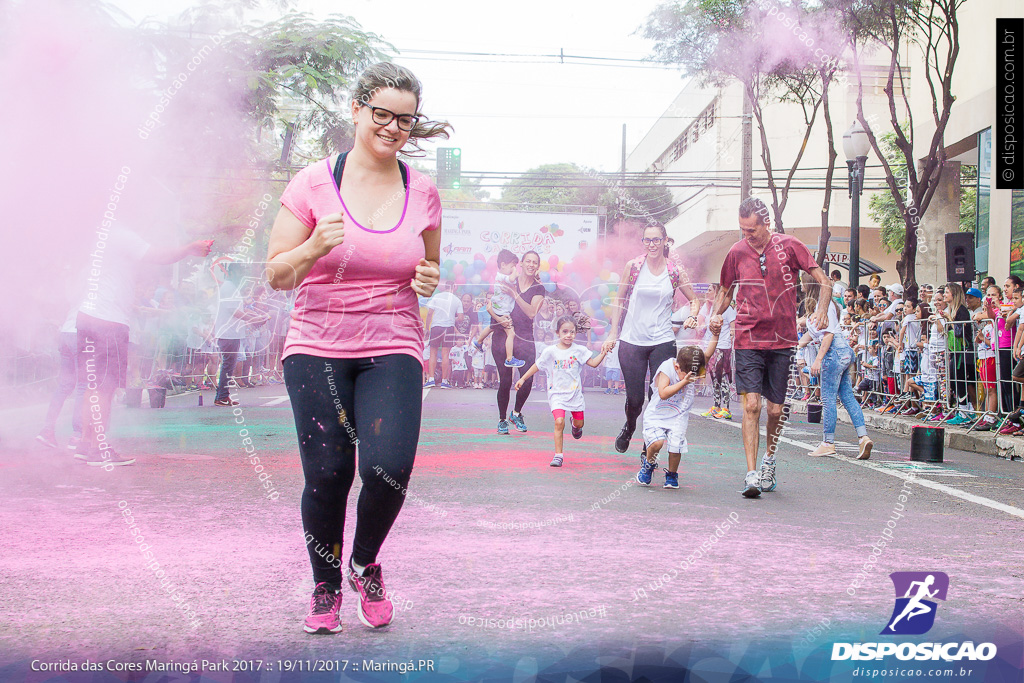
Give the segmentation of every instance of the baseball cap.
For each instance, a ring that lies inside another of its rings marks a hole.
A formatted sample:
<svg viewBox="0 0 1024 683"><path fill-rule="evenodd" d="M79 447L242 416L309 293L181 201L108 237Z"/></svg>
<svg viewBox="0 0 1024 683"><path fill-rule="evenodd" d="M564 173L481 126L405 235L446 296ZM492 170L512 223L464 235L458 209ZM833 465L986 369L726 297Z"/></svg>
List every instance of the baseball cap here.
<svg viewBox="0 0 1024 683"><path fill-rule="evenodd" d="M984 296L981 291L977 288L972 287L965 292L965 295L981 299L981 298L985 297Z"/></svg>
<svg viewBox="0 0 1024 683"><path fill-rule="evenodd" d="M886 287L886 291L893 291L899 295L902 295L904 293L904 289L902 285L898 283L896 283Z"/></svg>

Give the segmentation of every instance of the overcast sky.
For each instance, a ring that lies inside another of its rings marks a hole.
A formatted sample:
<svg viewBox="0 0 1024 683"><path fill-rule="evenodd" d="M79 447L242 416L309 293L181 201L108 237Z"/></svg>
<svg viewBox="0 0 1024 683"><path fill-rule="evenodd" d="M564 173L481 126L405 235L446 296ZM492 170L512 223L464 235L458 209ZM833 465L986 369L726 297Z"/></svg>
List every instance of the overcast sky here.
<svg viewBox="0 0 1024 683"><path fill-rule="evenodd" d="M522 171L546 163L571 162L605 171L616 171L620 166L622 125L627 124L627 151L631 151L684 85L679 72L662 68L577 65L553 63L468 63L464 57L446 55L444 61L410 54L395 60L413 70L424 84L423 111L433 118L447 119L456 129L448 145L462 148L462 168L469 171ZM319 16L342 12L353 17L367 30L377 33L401 50L436 50L466 52L552 54L564 50L566 54L639 59L649 56L651 44L634 33L657 3L651 0L596 5L582 0L534 0L489 4L459 0L428 3L405 0L301 0L297 9ZM118 0L118 4L134 17L174 15L193 3L178 0ZM273 17L265 10L253 14L252 19Z"/></svg>

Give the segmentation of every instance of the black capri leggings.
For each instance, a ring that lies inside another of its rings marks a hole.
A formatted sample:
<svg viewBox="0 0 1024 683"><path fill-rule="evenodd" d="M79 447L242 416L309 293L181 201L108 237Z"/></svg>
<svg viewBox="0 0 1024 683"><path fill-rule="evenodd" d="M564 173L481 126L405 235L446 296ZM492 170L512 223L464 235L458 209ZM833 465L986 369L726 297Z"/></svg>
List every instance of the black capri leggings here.
<svg viewBox="0 0 1024 683"><path fill-rule="evenodd" d="M947 360L947 371L951 389L950 404L955 408L957 401L964 403L968 398L968 387L977 381L976 353L971 349L970 351L952 352Z"/></svg>
<svg viewBox="0 0 1024 683"><path fill-rule="evenodd" d="M635 430L637 420L643 408L645 397L650 398L652 390L645 380L648 372L654 377L662 363L674 357L676 353L675 343L671 341L652 346L641 346L619 341L618 355L626 390L626 402L625 406L626 428L631 432Z"/></svg>
<svg viewBox="0 0 1024 683"><path fill-rule="evenodd" d="M499 377L499 385L497 397L499 416L501 420L507 420L507 412L512 384L513 368L504 365L506 359L505 350L507 332L504 327L499 327L492 333L492 355L496 364ZM513 342L513 353L516 358L525 362L521 369L521 374L526 372L536 362L536 347L532 336L528 338L517 333ZM520 414L532 390L534 377L530 377L517 392L513 411Z"/></svg>
<svg viewBox="0 0 1024 683"><path fill-rule="evenodd" d="M359 474L363 485L359 496L352 559L361 566L376 562L379 550L402 508L419 438L422 402L422 362L410 355L396 354L357 359L332 359L299 354L284 359L284 377L294 415L305 483L301 500L301 515L315 582L340 588L344 526L347 498L354 479L357 443L359 452Z"/></svg>

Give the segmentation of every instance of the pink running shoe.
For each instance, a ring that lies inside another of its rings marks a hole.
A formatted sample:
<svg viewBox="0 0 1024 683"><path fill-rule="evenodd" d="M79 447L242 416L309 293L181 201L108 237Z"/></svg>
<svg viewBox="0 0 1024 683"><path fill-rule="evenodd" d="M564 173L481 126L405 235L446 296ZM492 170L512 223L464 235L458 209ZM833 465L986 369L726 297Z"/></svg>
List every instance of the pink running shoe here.
<svg viewBox="0 0 1024 683"><path fill-rule="evenodd" d="M360 601L358 609L358 617L363 624L371 628L380 628L389 625L393 619L394 609L392 602L387 594L382 581L382 571L380 565L375 563L367 565L362 576L358 576L353 568L350 560L348 581L351 587L360 594Z"/></svg>
<svg viewBox="0 0 1024 683"><path fill-rule="evenodd" d="M309 613L304 622L304 632L312 634L332 634L340 632L342 628L339 618L339 613L342 602L342 592L331 590L325 582L317 583L312 595Z"/></svg>

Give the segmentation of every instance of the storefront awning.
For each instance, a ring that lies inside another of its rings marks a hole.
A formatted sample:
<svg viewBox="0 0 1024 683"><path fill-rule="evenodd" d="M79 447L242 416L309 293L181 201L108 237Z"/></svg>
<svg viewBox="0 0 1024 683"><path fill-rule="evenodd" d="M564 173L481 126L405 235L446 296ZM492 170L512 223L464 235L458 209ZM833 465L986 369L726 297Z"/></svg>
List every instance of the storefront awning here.
<svg viewBox="0 0 1024 683"><path fill-rule="evenodd" d="M882 267L870 261L861 258L859 265L859 277L864 278L876 273L882 273L886 272ZM826 262L825 267L829 269L836 267L849 271L849 263L832 263Z"/></svg>

